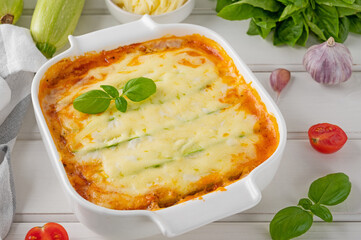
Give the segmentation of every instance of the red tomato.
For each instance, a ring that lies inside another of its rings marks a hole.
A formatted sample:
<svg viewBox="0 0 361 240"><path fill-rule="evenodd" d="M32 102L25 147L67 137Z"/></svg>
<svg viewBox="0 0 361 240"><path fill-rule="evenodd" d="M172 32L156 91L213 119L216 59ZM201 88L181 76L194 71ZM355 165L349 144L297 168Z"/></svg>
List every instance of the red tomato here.
<svg viewBox="0 0 361 240"><path fill-rule="evenodd" d="M342 146L346 143L347 139L347 136L345 132L339 127L338 126L327 123L321 123L313 126L309 129L308 134L310 142L313 148L322 153L326 153L326 154L335 152L342 148Z"/></svg>
<svg viewBox="0 0 361 240"><path fill-rule="evenodd" d="M49 223L47 223L42 227L35 227L31 229L30 229L25 238L25 240L69 240L68 234L62 225L52 222Z"/></svg>

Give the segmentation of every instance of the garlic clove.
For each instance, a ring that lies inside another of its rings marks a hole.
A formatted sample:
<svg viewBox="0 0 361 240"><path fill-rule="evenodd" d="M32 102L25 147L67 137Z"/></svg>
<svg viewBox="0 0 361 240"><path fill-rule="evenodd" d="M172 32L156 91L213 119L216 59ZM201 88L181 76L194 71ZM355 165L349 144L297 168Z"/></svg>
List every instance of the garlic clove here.
<svg viewBox="0 0 361 240"><path fill-rule="evenodd" d="M273 71L270 76L270 84L272 88L277 94L277 100L281 92L286 86L289 82L291 77L291 73L287 70L282 68L280 68Z"/></svg>
<svg viewBox="0 0 361 240"><path fill-rule="evenodd" d="M325 84L337 84L346 81L351 77L352 73L352 57L350 52L347 47L340 43L336 43L333 37L330 37L327 41L321 44L313 46L309 48L304 56L303 60L303 64L314 80L320 83Z"/></svg>

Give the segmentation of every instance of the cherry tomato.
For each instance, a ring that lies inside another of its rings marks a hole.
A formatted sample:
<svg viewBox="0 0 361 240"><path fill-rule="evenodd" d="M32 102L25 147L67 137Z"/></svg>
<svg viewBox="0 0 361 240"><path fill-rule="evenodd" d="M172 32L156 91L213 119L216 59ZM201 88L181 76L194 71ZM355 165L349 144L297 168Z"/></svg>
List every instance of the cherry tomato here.
<svg viewBox="0 0 361 240"><path fill-rule="evenodd" d="M346 143L347 139L347 136L345 132L339 127L338 126L327 123L321 123L313 126L309 129L308 134L310 142L313 148L322 153L327 153L325 154L333 153L337 151L342 148L342 146Z"/></svg>
<svg viewBox="0 0 361 240"><path fill-rule="evenodd" d="M47 223L42 227L35 227L31 229L30 229L25 238L25 240L69 240L68 234L62 225L52 222L49 223Z"/></svg>

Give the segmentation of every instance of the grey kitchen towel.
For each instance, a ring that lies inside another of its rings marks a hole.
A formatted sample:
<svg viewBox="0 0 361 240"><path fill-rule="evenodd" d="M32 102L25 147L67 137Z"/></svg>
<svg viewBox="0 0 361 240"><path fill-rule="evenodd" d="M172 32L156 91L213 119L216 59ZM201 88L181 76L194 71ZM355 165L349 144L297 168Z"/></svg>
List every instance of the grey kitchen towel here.
<svg viewBox="0 0 361 240"><path fill-rule="evenodd" d="M30 93L31 83L35 72L46 62L46 58L39 52L34 43L28 29L23 28L7 24L1 24L0 27L0 240L4 239L8 233L15 213L15 198L14 183L11 168L11 153L24 116L30 104Z"/></svg>

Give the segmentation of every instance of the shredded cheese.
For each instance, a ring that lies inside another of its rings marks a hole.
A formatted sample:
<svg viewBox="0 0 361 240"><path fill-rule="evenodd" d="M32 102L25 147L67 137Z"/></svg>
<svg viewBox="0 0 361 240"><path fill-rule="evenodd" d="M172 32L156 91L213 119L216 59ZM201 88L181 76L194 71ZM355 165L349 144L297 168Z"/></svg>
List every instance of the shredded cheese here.
<svg viewBox="0 0 361 240"><path fill-rule="evenodd" d="M182 6L186 1L187 0L113 0L113 2L123 9L129 12L138 14L142 15L146 14L153 15L159 15L161 14L170 12L175 10Z"/></svg>

